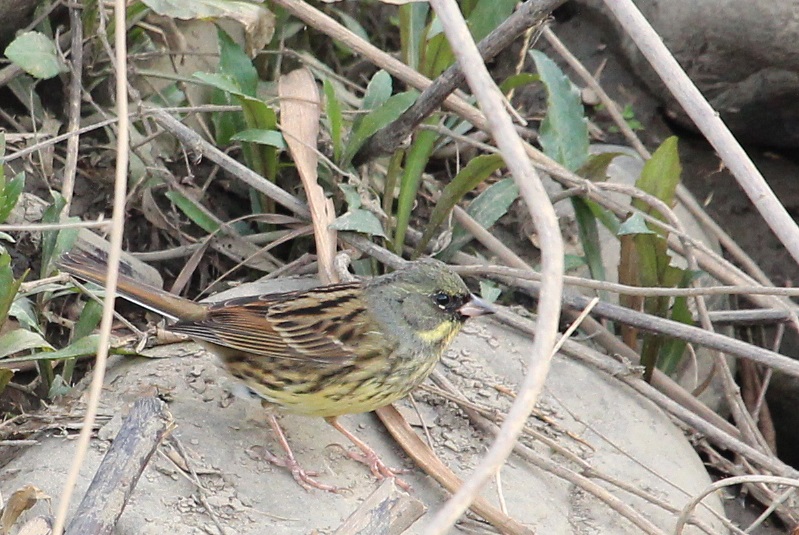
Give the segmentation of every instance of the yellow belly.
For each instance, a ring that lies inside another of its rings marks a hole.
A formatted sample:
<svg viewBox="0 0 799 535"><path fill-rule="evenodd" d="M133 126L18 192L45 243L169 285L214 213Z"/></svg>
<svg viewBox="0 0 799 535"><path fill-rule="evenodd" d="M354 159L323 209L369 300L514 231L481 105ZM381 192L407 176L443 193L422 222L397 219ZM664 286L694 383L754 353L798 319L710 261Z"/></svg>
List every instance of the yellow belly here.
<svg viewBox="0 0 799 535"><path fill-rule="evenodd" d="M252 391L284 412L309 416L330 417L372 411L404 397L428 376L438 361L438 355L434 354L424 358L420 357L385 368L385 359L375 359L374 366L361 362L357 369L343 369L329 372L329 377L321 381L313 381L299 371L283 370L265 377L262 370L257 370L242 363L228 367L230 372L245 383Z"/></svg>

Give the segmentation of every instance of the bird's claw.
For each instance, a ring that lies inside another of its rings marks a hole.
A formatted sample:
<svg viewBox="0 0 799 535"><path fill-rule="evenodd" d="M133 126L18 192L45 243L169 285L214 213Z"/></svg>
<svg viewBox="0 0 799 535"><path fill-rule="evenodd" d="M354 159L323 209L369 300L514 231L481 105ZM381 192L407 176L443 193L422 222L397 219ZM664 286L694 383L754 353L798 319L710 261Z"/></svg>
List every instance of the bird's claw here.
<svg viewBox="0 0 799 535"><path fill-rule="evenodd" d="M274 465L285 468L290 471L295 481L303 488L307 491L317 489L328 492L337 493L344 493L346 489L322 483L314 478L320 474L318 472L310 471L306 471L293 456L277 456L270 452L265 448L260 447L258 452L260 458Z"/></svg>
<svg viewBox="0 0 799 535"><path fill-rule="evenodd" d="M398 486L407 492L411 489L411 485L397 475L411 472L410 470L402 468L392 468L385 464L373 450L367 453L350 449L338 444L333 444L344 452L349 458L368 466L374 477L380 480L392 478Z"/></svg>

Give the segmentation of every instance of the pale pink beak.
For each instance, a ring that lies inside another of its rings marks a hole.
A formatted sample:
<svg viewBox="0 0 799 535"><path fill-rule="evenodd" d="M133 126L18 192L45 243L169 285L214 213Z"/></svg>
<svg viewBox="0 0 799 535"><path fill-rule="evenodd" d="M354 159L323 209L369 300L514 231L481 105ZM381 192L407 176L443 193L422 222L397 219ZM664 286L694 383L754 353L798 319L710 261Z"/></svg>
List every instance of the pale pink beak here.
<svg viewBox="0 0 799 535"><path fill-rule="evenodd" d="M468 318L480 316L488 314L492 314L496 312L494 308L488 303L472 294L469 301L462 305L458 310L461 315Z"/></svg>

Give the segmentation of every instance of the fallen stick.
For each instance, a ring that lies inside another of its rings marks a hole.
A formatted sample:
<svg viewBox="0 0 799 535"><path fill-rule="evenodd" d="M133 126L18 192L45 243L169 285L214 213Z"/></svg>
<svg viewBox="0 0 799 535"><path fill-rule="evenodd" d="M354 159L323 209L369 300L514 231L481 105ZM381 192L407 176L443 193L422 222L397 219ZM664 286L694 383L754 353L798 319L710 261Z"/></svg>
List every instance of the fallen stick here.
<svg viewBox="0 0 799 535"><path fill-rule="evenodd" d="M175 424L164 402L155 397L149 397L136 400L131 411L123 422L120 430L106 454L64 535L110 535L123 511L143 471L159 444L174 428Z"/></svg>

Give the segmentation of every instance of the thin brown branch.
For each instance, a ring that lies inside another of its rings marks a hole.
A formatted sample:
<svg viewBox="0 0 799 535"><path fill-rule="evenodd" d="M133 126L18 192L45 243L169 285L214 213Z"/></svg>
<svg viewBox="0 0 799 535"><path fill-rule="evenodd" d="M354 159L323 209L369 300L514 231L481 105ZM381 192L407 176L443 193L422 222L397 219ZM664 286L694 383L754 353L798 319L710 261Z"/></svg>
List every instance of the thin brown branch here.
<svg viewBox="0 0 799 535"><path fill-rule="evenodd" d="M441 106L446 97L465 84L465 77L458 63L450 67L425 89L414 104L395 121L378 132L358 151L353 160L356 165L366 163L377 157L394 153L421 122ZM555 9L562 4L564 0L527 0L515 12L496 28L478 44L478 50L484 62L488 62L528 30L540 24Z"/></svg>

